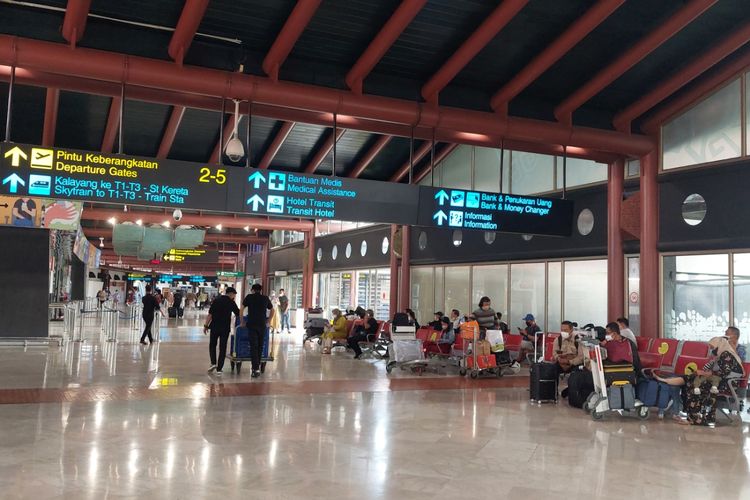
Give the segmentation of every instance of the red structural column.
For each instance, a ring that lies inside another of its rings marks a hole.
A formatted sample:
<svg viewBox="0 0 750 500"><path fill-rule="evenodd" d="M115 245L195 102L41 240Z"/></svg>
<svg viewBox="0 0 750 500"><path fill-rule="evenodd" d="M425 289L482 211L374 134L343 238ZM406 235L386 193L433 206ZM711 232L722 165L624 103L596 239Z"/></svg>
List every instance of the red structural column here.
<svg viewBox="0 0 750 500"><path fill-rule="evenodd" d="M55 88L48 88L46 95L45 113L44 118L43 132L42 145L47 147L54 146L57 118L59 107L59 89Z"/></svg>
<svg viewBox="0 0 750 500"><path fill-rule="evenodd" d="M658 239L658 185L657 181L658 167L658 159L657 152L655 151L642 157L640 161L640 188L641 192L640 221L641 230L640 249L640 301L641 335L654 338L660 337L659 324L659 309L660 305L659 288L659 279L660 275L659 264L659 255L657 247Z"/></svg>
<svg viewBox="0 0 750 500"><path fill-rule="evenodd" d="M313 306L314 300L313 294L315 250L315 244L314 240L315 230L313 230L304 232L304 247L306 250L305 262L303 262L303 308L307 309Z"/></svg>
<svg viewBox="0 0 750 500"><path fill-rule="evenodd" d="M391 243L390 248L390 290L389 313L389 318L393 318L398 309L398 293L399 289L398 276L398 261L397 250L395 247L395 242L398 229L398 225L392 224L391 226L390 239Z"/></svg>
<svg viewBox="0 0 750 500"><path fill-rule="evenodd" d="M608 256L607 260L608 268L608 320L612 321L624 315L625 274L624 269L625 262L622 241L620 218L624 181L624 160L619 159L609 165L608 188L608 236Z"/></svg>
<svg viewBox="0 0 750 500"><path fill-rule="evenodd" d="M400 310L402 311L409 307L411 298L410 289L410 236L411 226L402 226L402 241L400 287Z"/></svg>

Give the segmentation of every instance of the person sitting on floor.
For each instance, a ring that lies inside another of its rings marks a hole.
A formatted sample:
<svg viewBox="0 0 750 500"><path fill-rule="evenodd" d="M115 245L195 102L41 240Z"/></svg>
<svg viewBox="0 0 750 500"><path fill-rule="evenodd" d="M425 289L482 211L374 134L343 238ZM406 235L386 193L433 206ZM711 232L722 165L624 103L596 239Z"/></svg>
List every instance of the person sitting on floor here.
<svg viewBox="0 0 750 500"><path fill-rule="evenodd" d="M362 350L359 345L359 342L369 341L374 341L378 331L378 323L374 318L374 314L373 310L369 309L365 312L362 324L354 325L354 330L352 335L348 337L347 342L348 347L352 349L355 353L354 359L359 359L362 355Z"/></svg>
<svg viewBox="0 0 750 500"><path fill-rule="evenodd" d="M697 425L714 426L718 392L729 392L729 378L741 377L744 373L742 362L725 337L714 337L709 342L714 359L707 364L703 369L684 376L663 378L656 375L657 380L673 386L684 386L685 410L687 414L687 420L676 418L680 423L688 425Z"/></svg>
<svg viewBox="0 0 750 500"><path fill-rule="evenodd" d="M441 354L445 355L450 354L451 348L455 341L455 333L452 321L447 317L441 317L441 329L439 333L432 334L436 339L423 342L424 351L429 354Z"/></svg>

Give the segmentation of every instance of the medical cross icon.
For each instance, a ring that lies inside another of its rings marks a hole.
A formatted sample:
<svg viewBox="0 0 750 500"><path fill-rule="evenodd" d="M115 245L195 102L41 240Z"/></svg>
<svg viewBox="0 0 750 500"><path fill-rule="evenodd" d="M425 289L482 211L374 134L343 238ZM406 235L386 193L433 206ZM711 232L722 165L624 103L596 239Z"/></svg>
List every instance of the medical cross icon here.
<svg viewBox="0 0 750 500"><path fill-rule="evenodd" d="M283 173L269 173L269 189L277 191L284 191L286 187L286 175Z"/></svg>

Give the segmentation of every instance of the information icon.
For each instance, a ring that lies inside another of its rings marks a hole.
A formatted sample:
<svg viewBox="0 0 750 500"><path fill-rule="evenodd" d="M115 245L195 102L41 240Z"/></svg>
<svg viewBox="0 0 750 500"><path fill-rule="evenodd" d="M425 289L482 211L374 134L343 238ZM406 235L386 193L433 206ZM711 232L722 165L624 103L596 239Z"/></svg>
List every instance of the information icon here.
<svg viewBox="0 0 750 500"><path fill-rule="evenodd" d="M463 220L464 214L460 211L450 211L449 216L449 226L454 227L463 227Z"/></svg>

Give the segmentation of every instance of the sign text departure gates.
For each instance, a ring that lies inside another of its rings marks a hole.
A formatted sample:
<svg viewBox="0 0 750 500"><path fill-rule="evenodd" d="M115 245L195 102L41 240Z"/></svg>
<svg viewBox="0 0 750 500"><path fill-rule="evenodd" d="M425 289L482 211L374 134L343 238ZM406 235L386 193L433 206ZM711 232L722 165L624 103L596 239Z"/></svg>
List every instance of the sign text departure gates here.
<svg viewBox="0 0 750 500"><path fill-rule="evenodd" d="M572 205L570 201L459 190L444 190L394 183L296 173L200 164L175 160L164 160L8 143L1 143L0 148L0 194L49 197L98 202L304 218L346 220L567 236L571 233Z"/></svg>

